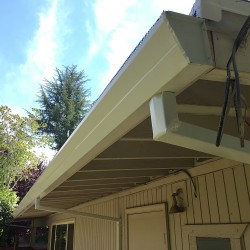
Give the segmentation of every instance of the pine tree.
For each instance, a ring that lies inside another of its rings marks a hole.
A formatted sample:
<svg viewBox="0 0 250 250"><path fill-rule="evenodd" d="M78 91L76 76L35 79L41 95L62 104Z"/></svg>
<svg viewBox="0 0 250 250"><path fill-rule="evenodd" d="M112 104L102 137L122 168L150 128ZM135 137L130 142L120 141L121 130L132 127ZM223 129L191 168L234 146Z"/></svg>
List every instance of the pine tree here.
<svg viewBox="0 0 250 250"><path fill-rule="evenodd" d="M41 109L33 109L38 117L38 122L42 125L39 132L45 133L53 138L52 149L59 150L83 118L88 111L91 105L89 99L90 91L86 87L87 78L84 71L77 71L77 65L73 65L71 66L67 66L62 70L55 68L55 74L51 80L45 79L44 83L41 87L37 102L41 105Z"/></svg>

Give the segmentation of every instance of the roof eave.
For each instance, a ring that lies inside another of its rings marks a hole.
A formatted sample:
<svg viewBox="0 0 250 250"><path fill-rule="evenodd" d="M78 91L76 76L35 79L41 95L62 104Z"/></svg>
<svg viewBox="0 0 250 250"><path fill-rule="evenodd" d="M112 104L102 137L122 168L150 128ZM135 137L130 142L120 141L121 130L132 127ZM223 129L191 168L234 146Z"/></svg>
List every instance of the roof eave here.
<svg viewBox="0 0 250 250"><path fill-rule="evenodd" d="M199 77L213 68L211 58L209 44L209 39L205 30L203 20L170 12L164 12L149 32L112 80L92 110L84 119L61 150L55 157L43 174L27 194L14 212L14 217L19 217L34 204L36 197L42 198L77 171L93 159L100 153L132 128L138 124L149 115L149 107L148 103L151 97L164 90L178 93L194 82ZM195 36L191 36L187 33L181 34L183 30L190 26L195 32ZM198 43L200 51L195 51ZM188 46L184 45L188 39ZM196 53L202 53L202 59L200 55Z"/></svg>

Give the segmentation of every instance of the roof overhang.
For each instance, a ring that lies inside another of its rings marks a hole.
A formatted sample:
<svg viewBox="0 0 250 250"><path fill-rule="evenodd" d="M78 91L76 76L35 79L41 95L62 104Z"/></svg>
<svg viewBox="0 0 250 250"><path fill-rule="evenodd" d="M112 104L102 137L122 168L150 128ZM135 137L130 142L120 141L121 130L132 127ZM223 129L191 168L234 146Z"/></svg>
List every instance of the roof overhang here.
<svg viewBox="0 0 250 250"><path fill-rule="evenodd" d="M225 80L223 67L215 69L216 46L211 31L207 29L206 20L169 12L163 12L161 16L132 53L114 77L94 106L52 161L46 170L24 198L14 213L14 217L37 217L46 215L49 213L34 210L35 199L39 198L42 205L56 206L63 209L67 209L88 201L145 183L168 174L170 170L175 170L192 167L198 159L206 159L215 157L209 153L203 152L169 144L153 141L149 104L151 98L165 91L174 93L177 97L177 107L181 114L181 118L194 122L200 125L211 121L211 127L214 127L214 119L219 116L218 107L222 97L217 94L223 92L224 85L219 81ZM246 78L246 85L248 89L249 77L248 72L245 72ZM235 36L234 34L226 41L232 44ZM200 98L199 93L203 89L207 94L202 93ZM216 31L216 35L220 35L220 31ZM226 47L226 54L230 53ZM239 64L239 70L243 69Z"/></svg>

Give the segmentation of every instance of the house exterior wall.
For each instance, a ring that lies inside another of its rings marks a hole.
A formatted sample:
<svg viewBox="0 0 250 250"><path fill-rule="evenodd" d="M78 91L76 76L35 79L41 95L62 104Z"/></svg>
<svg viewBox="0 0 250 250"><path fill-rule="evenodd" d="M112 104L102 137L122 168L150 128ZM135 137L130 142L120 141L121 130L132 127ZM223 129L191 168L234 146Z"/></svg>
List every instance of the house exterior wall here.
<svg viewBox="0 0 250 250"><path fill-rule="evenodd" d="M172 204L172 194L179 188L183 188L184 198L184 202L187 208L185 212L176 214L167 214L169 227L169 241L171 250L190 250L189 238L183 229L183 225L237 224L250 224L250 166L224 159L220 159L212 162L206 163L191 169L190 172L196 182L198 190L198 197L194 197L194 191L190 179L183 173L176 174L145 185L141 186L85 204L74 209L75 210L122 218L122 249L127 250L126 218L125 209L161 203L168 203L168 210ZM64 214L49 216L49 224L58 223L69 220L75 220L75 230L74 249L109 250L115 250L117 246L116 228L116 224L113 222L83 217L71 218L73 217ZM242 241L246 249L250 249L250 226L248 226L245 231Z"/></svg>

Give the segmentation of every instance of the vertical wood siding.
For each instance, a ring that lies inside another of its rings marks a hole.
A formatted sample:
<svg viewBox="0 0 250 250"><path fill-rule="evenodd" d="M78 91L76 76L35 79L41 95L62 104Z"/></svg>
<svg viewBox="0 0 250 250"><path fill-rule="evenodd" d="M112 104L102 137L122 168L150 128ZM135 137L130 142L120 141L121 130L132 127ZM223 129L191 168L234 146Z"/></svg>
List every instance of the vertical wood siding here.
<svg viewBox="0 0 250 250"><path fill-rule="evenodd" d="M172 195L178 188L182 188L184 192L184 199L187 209L184 213L176 214L168 214L169 222L170 234L169 238L171 246L171 250L189 250L188 236L182 232L182 226L188 224L207 224L230 223L250 223L250 166L246 166L242 164L239 164L222 169L221 167L214 171L199 171L199 166L192 173L196 181L198 192L198 197L194 197L194 190L190 180L182 177L182 179L175 178L175 182L170 183L166 177L166 183L162 182L157 186L149 188L146 186L137 192L129 191L124 195L108 200L81 208L80 211L85 211L102 215L117 217L122 217L122 232L123 238L122 242L123 250L127 249L125 217L125 209L135 207L167 202L170 209L172 202ZM81 217L77 217L75 225L75 249L98 250L116 250L116 223L102 220ZM246 231L243 239L246 249L250 249L250 225ZM56 216L50 220L56 220Z"/></svg>

